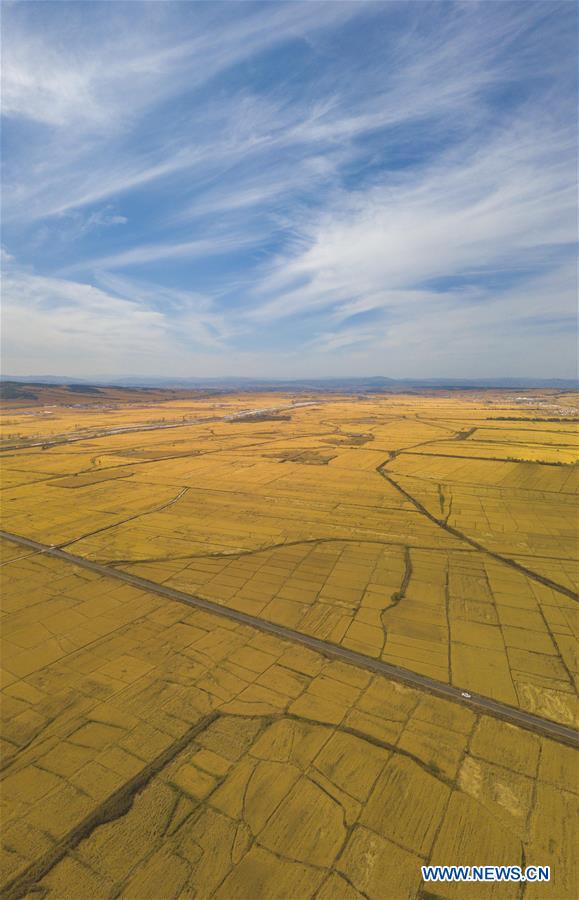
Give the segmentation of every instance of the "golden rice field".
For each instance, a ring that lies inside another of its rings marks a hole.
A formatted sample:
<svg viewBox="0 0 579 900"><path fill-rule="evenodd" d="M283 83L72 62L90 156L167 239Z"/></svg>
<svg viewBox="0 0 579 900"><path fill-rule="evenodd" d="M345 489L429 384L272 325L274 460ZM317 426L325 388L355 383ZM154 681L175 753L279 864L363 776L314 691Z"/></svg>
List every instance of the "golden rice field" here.
<svg viewBox="0 0 579 900"><path fill-rule="evenodd" d="M276 898L412 898L421 896L420 865L431 863L550 864L554 874L551 885L529 885L525 897L573 898L574 751L564 745L336 661L276 638L67 564L38 555L17 560L14 545L3 543L5 567L5 673L2 705L4 748L2 815L5 845L2 870L3 896L67 898ZM513 897L512 885L437 885L438 897Z"/></svg>
<svg viewBox="0 0 579 900"><path fill-rule="evenodd" d="M483 897L574 898L572 828L577 772L571 748L481 713L320 655L304 647L14 544L2 541L2 685L4 897L219 898L226 900ZM429 396L395 395L353 397L262 394L104 404L8 406L2 411L2 529L169 587L568 725L577 721L577 436L575 416L559 412L574 399L545 393L536 408L501 392ZM551 884L503 885L422 884L421 864L518 864L552 866Z"/></svg>

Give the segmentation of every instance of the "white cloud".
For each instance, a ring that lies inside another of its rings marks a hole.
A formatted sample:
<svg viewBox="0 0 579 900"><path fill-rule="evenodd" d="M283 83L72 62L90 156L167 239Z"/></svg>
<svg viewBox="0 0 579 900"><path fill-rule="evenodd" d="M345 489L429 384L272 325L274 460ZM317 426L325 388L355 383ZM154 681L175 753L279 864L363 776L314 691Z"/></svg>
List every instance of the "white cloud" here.
<svg viewBox="0 0 579 900"><path fill-rule="evenodd" d="M121 280L110 279L110 289L104 290L87 283L39 276L16 269L4 275L2 317L5 342L3 353L3 371L13 374L27 374L41 371L78 375L137 371L162 373L169 366L186 366L197 353L224 347L220 332L224 324L220 316L213 313L210 299Z"/></svg>
<svg viewBox="0 0 579 900"><path fill-rule="evenodd" d="M481 117L481 92L504 76L504 65L496 62L497 51L521 25L521 12L503 13L501 39L473 16L444 16L429 33L412 26L401 40L391 42L388 64L354 78L333 63L317 94L260 91L258 97L243 87L205 98L201 89L206 82L234 65L288 41L307 38L310 42L354 16L373 14L377 6L360 3L316 3L268 5L245 15L229 4L227 16L197 4L191 21L182 29L176 13L181 5L139 4L139 15L128 20L113 6L109 25L91 28L78 14L64 31L56 18L51 27L36 28L23 10L5 16L4 114L49 126L39 146L24 148L22 158L8 166L4 200L4 220L29 221L84 206L176 176L187 179L188 191L214 174L217 166L231 167L249 157L267 173L270 161L291 148L293 157L280 177L290 181L305 160L341 151L345 161L360 153L355 141L383 128L398 129L405 124L445 117L445 128L462 128L466 117ZM188 92L188 115L177 115L151 136L149 120L164 103L179 103ZM274 196L275 190L263 191L255 183L252 202ZM380 7L388 22L390 7ZM143 127L145 142L137 136Z"/></svg>
<svg viewBox="0 0 579 900"><path fill-rule="evenodd" d="M399 377L449 377L459 375L470 377L491 377L506 373L521 376L574 378L577 370L577 331L575 317L577 290L577 270L572 260L545 274L525 279L515 287L500 290L443 294L427 293L415 298L417 305L411 310L390 310L388 316L377 319L371 327L357 324L355 319L343 329L329 329L315 336L304 352L322 371L334 366L337 372L344 361L343 348L353 348L346 356L349 371L362 375L374 372Z"/></svg>
<svg viewBox="0 0 579 900"><path fill-rule="evenodd" d="M161 260L184 258L190 259L227 254L239 249L250 246L256 243L259 237L254 234L238 234L236 235L220 235L183 242L170 243L143 244L133 249L109 256L86 260L74 266L67 267L63 274L70 274L74 272L96 269L116 269L145 264Z"/></svg>
<svg viewBox="0 0 579 900"><path fill-rule="evenodd" d="M551 329L542 350L532 320L540 316L537 270L545 274L550 306L563 319L573 306L559 265L576 234L575 141L565 103L574 90L557 52L565 25L558 24L558 4L389 4L336 2L256 4L71 4L61 15L62 4L12 4L5 13L4 110L12 143L7 142L3 217L7 242L30 267L29 272L13 264L7 303L10 334L23 343L27 360L52 358L81 367L92 354L93 373L114 367L118 372L170 365L187 373L192 351L211 369L211 353L222 347L222 366L238 364L255 373L267 364L288 375L299 364L320 375L327 366L413 375L404 365L442 368L452 358L444 333L477 359L483 334L496 347L496 367L511 367L550 353L555 365L568 365L567 340ZM161 261L171 286L138 282L118 273ZM177 287L182 276L195 287L198 270L211 297ZM495 339L500 319L517 323ZM204 260L220 255L224 264L203 266ZM503 287L510 280L526 287L519 292ZM504 351L507 333L514 357Z"/></svg>
<svg viewBox="0 0 579 900"><path fill-rule="evenodd" d="M342 193L327 210L296 225L297 249L277 257L260 286L260 298L251 315L256 321L271 321L323 308L342 318L347 314L375 308L413 304L422 284L436 279L471 278L474 285L484 275L547 263L554 247L573 243L576 233L576 199L574 186L569 177L574 151L565 133L545 133L527 122L513 123L485 145L462 146L430 167L396 177L386 176L382 182L362 191Z"/></svg>
<svg viewBox="0 0 579 900"><path fill-rule="evenodd" d="M228 97L195 100L207 82L238 63L290 39L314 35L320 29L343 22L362 10L365 4L274 4L245 13L229 3L224 16L218 6L140 3L137 16L118 5L110 5L106 16L96 20L74 8L65 29L59 16L42 24L28 15L25 3L4 13L3 114L7 118L28 120L46 128L40 145L22 145L20 158L11 160L5 181L4 220L30 221L94 203L195 168L203 175L206 164L234 159L272 139L270 130L285 124L266 115L269 105L239 91ZM177 124L172 121L152 136L149 118L166 102L179 102L186 93L194 110ZM146 151L131 137L142 128L146 133Z"/></svg>

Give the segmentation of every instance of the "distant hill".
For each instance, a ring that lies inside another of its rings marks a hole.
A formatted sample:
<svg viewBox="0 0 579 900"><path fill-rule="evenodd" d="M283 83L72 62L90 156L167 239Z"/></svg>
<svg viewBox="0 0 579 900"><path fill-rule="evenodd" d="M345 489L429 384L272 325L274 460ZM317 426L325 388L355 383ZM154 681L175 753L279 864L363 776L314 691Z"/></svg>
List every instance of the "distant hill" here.
<svg viewBox="0 0 579 900"><path fill-rule="evenodd" d="M137 388L141 390L162 389L225 391L324 391L336 393L399 392L434 389L455 390L464 390L489 388L519 390L538 389L579 390L579 379L544 379L504 377L472 379L443 378L421 379L396 379L382 376L285 379L266 379L239 377L207 378L152 377L136 376L84 379L77 379L65 376L0 376L1 384L52 385L67 386L70 391L79 394L93 394L98 391L98 386L112 388Z"/></svg>
<svg viewBox="0 0 579 900"><path fill-rule="evenodd" d="M138 386L98 385L71 383L9 381L0 380L0 401L7 407L14 408L34 406L49 406L53 405L74 407L123 405L139 403L161 402L176 398L182 399L190 397L197 400L203 397L212 396L220 392L206 389L178 389Z"/></svg>

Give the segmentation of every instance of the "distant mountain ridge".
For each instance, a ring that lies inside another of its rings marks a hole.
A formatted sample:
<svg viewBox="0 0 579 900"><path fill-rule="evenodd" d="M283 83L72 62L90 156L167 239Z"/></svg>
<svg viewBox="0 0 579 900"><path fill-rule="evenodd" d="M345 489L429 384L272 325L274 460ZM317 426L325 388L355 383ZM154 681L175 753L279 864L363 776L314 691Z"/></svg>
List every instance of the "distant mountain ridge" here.
<svg viewBox="0 0 579 900"><path fill-rule="evenodd" d="M534 388L569 390L579 390L579 379L538 379L518 377L508 377L465 379L458 378L398 379L383 376L276 379L237 377L197 378L131 376L123 377L102 377L90 379L73 378L68 376L36 375L23 376L0 375L0 382L8 382L35 385L69 385L80 393L84 390L88 393L91 385L128 388L193 389L274 391L286 389L293 390L309 390L337 392L406 391L416 389L445 389L449 390L495 388L499 389L526 390Z"/></svg>

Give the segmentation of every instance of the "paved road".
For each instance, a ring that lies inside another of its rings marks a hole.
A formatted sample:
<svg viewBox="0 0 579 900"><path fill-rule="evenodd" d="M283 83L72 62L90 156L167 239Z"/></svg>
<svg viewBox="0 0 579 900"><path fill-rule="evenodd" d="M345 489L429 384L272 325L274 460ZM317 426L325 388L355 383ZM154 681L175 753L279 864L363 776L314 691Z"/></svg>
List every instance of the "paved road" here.
<svg viewBox="0 0 579 900"><path fill-rule="evenodd" d="M32 442L24 443L20 441L14 444L0 446L0 452L26 450L38 447L48 448L73 443L100 439L106 437L131 433L183 428L198 424L209 424L214 422L223 421L229 422L239 420L250 419L261 414L267 414L310 405L320 405L313 402L292 404L276 407L248 410L232 415L195 418L182 422L144 424L132 426L122 426L89 432L71 432Z"/></svg>
<svg viewBox="0 0 579 900"><path fill-rule="evenodd" d="M61 446L72 443L89 441L129 433L153 431L188 427L197 424L208 424L222 420L225 417L202 418L190 419L185 422L177 422L165 424L156 423L131 426L125 426L89 432L71 432L32 442L19 442L15 444L0 446L0 452L27 450L39 447L47 448L55 446Z"/></svg>
<svg viewBox="0 0 579 900"><path fill-rule="evenodd" d="M221 605L122 571L116 570L48 545L24 537L0 530L0 537L43 554L63 560L94 572L188 605L300 644L331 658L347 662L413 687L425 690L433 695L459 703L476 711L496 717L528 730L575 747L579 746L579 735L573 728L529 713L480 695L463 696L463 690L403 668L375 659L345 648Z"/></svg>

